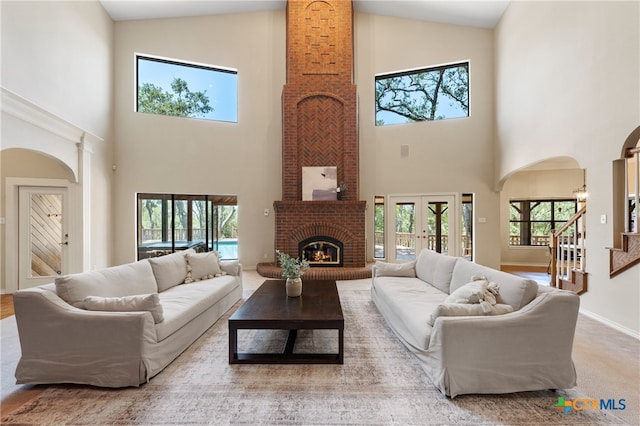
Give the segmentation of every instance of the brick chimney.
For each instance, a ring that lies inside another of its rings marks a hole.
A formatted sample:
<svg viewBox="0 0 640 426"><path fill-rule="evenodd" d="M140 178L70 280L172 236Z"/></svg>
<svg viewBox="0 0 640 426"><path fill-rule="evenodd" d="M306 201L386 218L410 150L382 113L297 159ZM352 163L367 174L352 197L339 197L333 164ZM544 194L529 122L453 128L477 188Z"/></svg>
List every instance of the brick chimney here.
<svg viewBox="0 0 640 426"><path fill-rule="evenodd" d="M295 256L300 255L300 243L317 237L340 241L342 248L340 267L361 267L365 265L365 201L359 201L359 158L357 118L357 95L353 77L353 9L351 0L326 0L320 1L288 0L287 5L287 77L282 96L283 122L282 192L283 200L274 202L276 226L275 248ZM347 188L343 200L315 201L302 201L302 167L337 167L337 183L344 182Z"/></svg>

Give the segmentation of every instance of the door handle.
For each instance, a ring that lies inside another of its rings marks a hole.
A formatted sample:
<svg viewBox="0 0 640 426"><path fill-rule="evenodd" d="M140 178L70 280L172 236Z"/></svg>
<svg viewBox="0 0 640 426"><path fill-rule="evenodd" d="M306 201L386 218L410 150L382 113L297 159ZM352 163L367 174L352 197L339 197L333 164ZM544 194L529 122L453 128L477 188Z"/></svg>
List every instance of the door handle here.
<svg viewBox="0 0 640 426"><path fill-rule="evenodd" d="M68 239L69 235L68 233L64 235L64 237L65 241L58 244L61 245L69 245Z"/></svg>
<svg viewBox="0 0 640 426"><path fill-rule="evenodd" d="M59 243L59 245L67 245L70 243L66 242L61 242L63 243Z"/></svg>

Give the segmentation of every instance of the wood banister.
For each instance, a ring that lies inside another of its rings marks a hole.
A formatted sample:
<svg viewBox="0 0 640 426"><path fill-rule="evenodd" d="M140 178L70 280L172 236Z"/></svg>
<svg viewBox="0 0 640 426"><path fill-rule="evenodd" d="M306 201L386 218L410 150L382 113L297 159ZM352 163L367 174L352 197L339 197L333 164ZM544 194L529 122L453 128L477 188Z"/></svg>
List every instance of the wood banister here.
<svg viewBox="0 0 640 426"><path fill-rule="evenodd" d="M585 205L566 222L559 230L555 231L554 232L554 236L558 236L564 231L570 227L573 223L577 221L578 218L585 214L586 210L586 205Z"/></svg>

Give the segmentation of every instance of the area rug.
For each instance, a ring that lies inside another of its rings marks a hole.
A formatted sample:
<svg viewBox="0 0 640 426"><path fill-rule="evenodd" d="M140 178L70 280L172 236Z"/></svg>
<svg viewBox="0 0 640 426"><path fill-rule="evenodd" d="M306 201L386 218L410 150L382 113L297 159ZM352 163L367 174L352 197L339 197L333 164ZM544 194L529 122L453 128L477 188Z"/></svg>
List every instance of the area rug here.
<svg viewBox="0 0 640 426"><path fill-rule="evenodd" d="M366 290L340 291L345 321L345 365L228 365L228 320L229 312L161 373L140 388L106 389L74 385L49 386L37 397L2 419L2 424L45 425L334 425L360 424L381 425L455 425L625 424L612 413L605 411L574 411L566 413L554 407L560 398L573 399L583 396L576 390L528 392L505 395L465 395L450 399L441 394L429 381L412 354L402 346L381 317ZM247 332L240 336L240 350L262 350L277 348L285 337L280 331ZM335 345L335 338L328 332L302 331L297 351L314 350Z"/></svg>

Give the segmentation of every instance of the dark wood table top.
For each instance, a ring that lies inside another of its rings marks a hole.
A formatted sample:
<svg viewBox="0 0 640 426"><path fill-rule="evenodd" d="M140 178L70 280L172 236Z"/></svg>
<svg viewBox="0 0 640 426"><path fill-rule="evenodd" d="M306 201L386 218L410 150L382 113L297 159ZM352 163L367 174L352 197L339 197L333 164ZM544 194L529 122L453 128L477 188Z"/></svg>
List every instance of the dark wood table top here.
<svg viewBox="0 0 640 426"><path fill-rule="evenodd" d="M282 329L311 328L334 328L335 324L344 320L335 280L303 280L302 293L301 297L290 297L286 296L285 280L266 280L228 320L232 322L240 322L247 326L254 324L267 322Z"/></svg>

